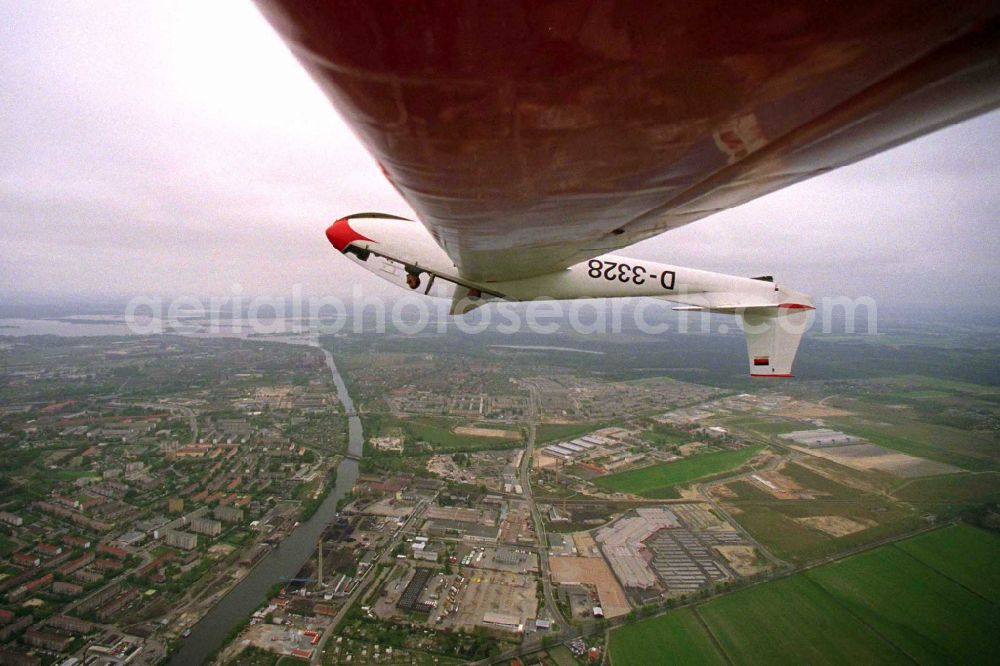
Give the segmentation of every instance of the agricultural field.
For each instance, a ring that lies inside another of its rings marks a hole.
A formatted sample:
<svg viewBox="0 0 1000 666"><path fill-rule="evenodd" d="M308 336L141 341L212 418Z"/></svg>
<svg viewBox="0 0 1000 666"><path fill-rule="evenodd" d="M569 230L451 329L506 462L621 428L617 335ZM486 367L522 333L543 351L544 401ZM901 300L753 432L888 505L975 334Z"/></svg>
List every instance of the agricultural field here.
<svg viewBox="0 0 1000 666"><path fill-rule="evenodd" d="M808 466L795 462L783 466L781 473L810 491L815 491L823 497L833 500L850 500L857 499L860 493L856 487L868 485L874 486L870 479L877 476L873 473L866 473L829 462L823 459L813 459L809 461L814 467ZM843 479L843 483L836 479Z"/></svg>
<svg viewBox="0 0 1000 666"><path fill-rule="evenodd" d="M694 456L677 461L605 476L596 479L592 482L604 489L619 492L631 493L647 497L662 497L675 485L687 483L738 468L747 462L763 449L763 445L735 450L730 450Z"/></svg>
<svg viewBox="0 0 1000 666"><path fill-rule="evenodd" d="M880 379L834 399L833 405L850 411L853 415L833 417L827 421L830 426L865 438L874 443L912 455L955 465L970 471L997 470L1000 466L996 445L996 425L1000 412L1000 390L994 385L980 385L919 376L899 376Z"/></svg>
<svg viewBox="0 0 1000 666"><path fill-rule="evenodd" d="M1000 392L995 383L971 383L930 376L912 375L897 375L878 379L883 390L874 396L882 403L917 401L931 401L939 399L946 399L951 402L958 400L976 403L993 401L1000 396Z"/></svg>
<svg viewBox="0 0 1000 666"><path fill-rule="evenodd" d="M1000 646L1000 609L975 592L959 585L948 575L955 569L963 570L976 566L967 553L958 550L959 540L947 535L954 558L941 572L926 565L894 546L863 554L810 572L807 576L819 584L832 598L919 663L968 664L992 662ZM978 560L982 550L990 548L989 541L999 538L986 533L976 534L973 553Z"/></svg>
<svg viewBox="0 0 1000 666"><path fill-rule="evenodd" d="M737 481L726 485L733 496L724 500L736 520L752 535L779 557L793 563L804 563L920 526L922 518L916 510L888 499L877 493L869 493L843 485L793 463L782 472L806 488L823 493L813 499L791 500L776 499L748 481ZM854 522L858 531L840 535L816 528L824 521Z"/></svg>
<svg viewBox="0 0 1000 666"><path fill-rule="evenodd" d="M720 598L695 610L716 637L724 652L736 663L745 662L747 655L762 662L810 664L907 663L906 657L893 646L880 639L873 630L855 619L849 611L831 602L828 594L805 576L795 576L746 590L740 593Z"/></svg>
<svg viewBox="0 0 1000 666"><path fill-rule="evenodd" d="M611 634L610 651L614 666L622 666L671 663L689 665L703 665L726 664L725 660L714 646L708 633L692 609L680 609L663 616L622 627Z"/></svg>
<svg viewBox="0 0 1000 666"><path fill-rule="evenodd" d="M991 664L1000 646L1000 610L997 606L998 582L995 570L1000 547L1000 535L959 524L788 577L760 585L615 630L610 637L611 660L614 666L655 663L720 663L759 664L792 663L826 664L852 663Z"/></svg>
<svg viewBox="0 0 1000 666"><path fill-rule="evenodd" d="M983 473L968 473L914 480L896 489L891 493L898 499L922 505L931 510L946 511L950 508L960 509L966 506L1000 501L1000 472L987 472Z"/></svg>
<svg viewBox="0 0 1000 666"><path fill-rule="evenodd" d="M984 540L979 529L963 525L956 525L898 543L897 547L926 565L943 572L951 579L983 596L994 604L1000 604L1000 539Z"/></svg>
<svg viewBox="0 0 1000 666"><path fill-rule="evenodd" d="M831 385L824 390L823 406L834 411L822 417L828 427L864 438L871 443L912 456L953 465L974 472L1000 470L1000 455L997 448L996 424L1000 418L1000 388L918 376L896 376ZM725 419L725 426L755 432L768 438L792 431L816 427L795 417L793 413L783 412L780 416L738 415Z"/></svg>
<svg viewBox="0 0 1000 666"><path fill-rule="evenodd" d="M765 504L739 504L737 509L731 511L735 520L768 549L778 557L791 562L806 562L814 554L821 554L828 549L832 551L840 549L835 540L794 520L775 508L772 503ZM743 481L731 487L741 492L761 492Z"/></svg>

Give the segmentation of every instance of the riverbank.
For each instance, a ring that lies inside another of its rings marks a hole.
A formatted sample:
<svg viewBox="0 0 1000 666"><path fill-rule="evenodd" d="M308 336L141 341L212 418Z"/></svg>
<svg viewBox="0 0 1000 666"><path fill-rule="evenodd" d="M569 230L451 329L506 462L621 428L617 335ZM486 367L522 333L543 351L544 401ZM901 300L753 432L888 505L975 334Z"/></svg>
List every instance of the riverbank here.
<svg viewBox="0 0 1000 666"><path fill-rule="evenodd" d="M187 666L204 663L218 653L230 639L229 635L234 629L246 623L250 616L267 598L268 591L276 584L293 578L311 557L322 534L337 515L339 501L352 490L358 475L358 460L362 457L364 440L362 424L357 415L348 417L348 455L343 458L336 469L331 489L322 500L311 517L301 522L279 545L264 556L247 576L240 581L227 593L192 627L191 632L171 659L170 666ZM345 413L349 415L356 413L346 385L337 368L332 354L314 341L300 340L278 340L287 344L303 344L319 348L323 353Z"/></svg>

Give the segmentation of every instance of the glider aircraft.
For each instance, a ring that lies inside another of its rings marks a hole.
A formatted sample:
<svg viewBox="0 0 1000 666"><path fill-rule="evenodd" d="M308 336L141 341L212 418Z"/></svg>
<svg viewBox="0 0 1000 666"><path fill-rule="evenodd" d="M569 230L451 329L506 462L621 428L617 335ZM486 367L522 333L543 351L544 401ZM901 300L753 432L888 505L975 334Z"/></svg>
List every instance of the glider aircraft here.
<svg viewBox="0 0 1000 666"><path fill-rule="evenodd" d="M432 295L450 291L453 315L492 301L650 296L678 302L681 308L736 314L746 333L750 374L762 377L788 377L813 304L809 297L765 277L740 277L618 256L617 250L996 108L1000 102L1000 4L993 0L879 0L735 2L725 0L547 0L371 2L367 0L257 0L264 15L367 148L419 221L376 212L344 216L328 227L327 239L343 255L404 287ZM786 222L809 234L808 219Z"/></svg>

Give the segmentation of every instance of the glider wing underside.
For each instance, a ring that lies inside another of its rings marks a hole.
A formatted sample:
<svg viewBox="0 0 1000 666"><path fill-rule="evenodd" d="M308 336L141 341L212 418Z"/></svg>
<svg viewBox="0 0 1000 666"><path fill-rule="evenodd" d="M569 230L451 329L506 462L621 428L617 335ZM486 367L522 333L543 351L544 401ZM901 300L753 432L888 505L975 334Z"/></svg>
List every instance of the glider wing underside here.
<svg viewBox="0 0 1000 666"><path fill-rule="evenodd" d="M420 220L468 278L486 282L516 279L550 272L680 226L994 108L1000 103L1000 5L992 0L945 2L938 0L780 0L764 3L727 1L512 0L503 2L370 2L366 0L258 0L265 15L344 117Z"/></svg>

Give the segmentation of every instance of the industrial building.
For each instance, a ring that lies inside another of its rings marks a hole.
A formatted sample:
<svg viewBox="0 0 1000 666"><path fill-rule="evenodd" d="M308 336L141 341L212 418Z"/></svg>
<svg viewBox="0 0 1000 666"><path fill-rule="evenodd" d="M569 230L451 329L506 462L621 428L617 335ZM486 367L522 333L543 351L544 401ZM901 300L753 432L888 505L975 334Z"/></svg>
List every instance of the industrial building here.
<svg viewBox="0 0 1000 666"><path fill-rule="evenodd" d="M486 612L483 616L483 624L493 626L512 631L519 632L523 630L523 626L519 621L519 617L493 612Z"/></svg>
<svg viewBox="0 0 1000 666"><path fill-rule="evenodd" d="M663 529L679 528L680 524L675 514L667 508L641 508L636 510L637 516L624 518L611 525L600 529L595 536L596 540L601 546L606 558L623 586L644 589L654 587L657 581L654 574L647 564L647 549L643 541L655 533Z"/></svg>
<svg viewBox="0 0 1000 666"><path fill-rule="evenodd" d="M439 549L434 546L429 546L426 540L420 541L421 537L417 537L418 540L411 544L412 556L416 559L420 559L435 562L437 561L440 554Z"/></svg>
<svg viewBox="0 0 1000 666"><path fill-rule="evenodd" d="M240 562L241 565L247 567L251 566L259 560L262 556L266 554L269 548L266 544L259 543L252 546L241 555Z"/></svg>
<svg viewBox="0 0 1000 666"><path fill-rule="evenodd" d="M779 435L782 439L788 439L810 448L817 448L841 446L866 442L866 440L827 428L821 428L812 430L795 431Z"/></svg>
<svg viewBox="0 0 1000 666"><path fill-rule="evenodd" d="M624 587L641 597L639 590L664 589L667 594L679 594L692 592L714 583L732 578L736 575L725 560L718 555L718 549L734 546L746 546L747 542L741 534L702 505L694 504L675 504L668 508L644 507L636 510L636 516L623 518L597 531L595 538L617 578Z"/></svg>
<svg viewBox="0 0 1000 666"><path fill-rule="evenodd" d="M424 529L428 535L439 537L463 538L468 541L491 542L496 542L499 532L499 526L495 525L490 526L475 522L469 522L458 520L435 519L426 521Z"/></svg>
<svg viewBox="0 0 1000 666"><path fill-rule="evenodd" d="M565 459L587 455L599 447L606 447L618 445L620 442L600 435L590 434L590 435L544 447L544 453Z"/></svg>
<svg viewBox="0 0 1000 666"><path fill-rule="evenodd" d="M397 608L404 610L411 610L421 612L430 612L431 608L426 604L418 602L419 597L427 583L434 573L434 569L418 567L415 571L413 576L404 590L397 604Z"/></svg>

